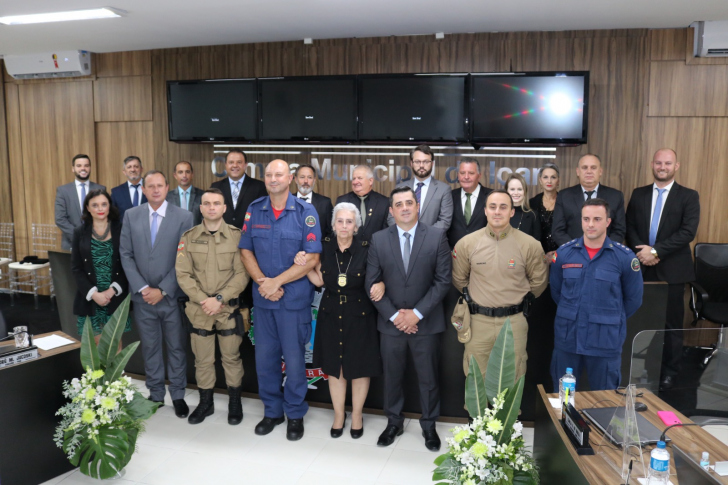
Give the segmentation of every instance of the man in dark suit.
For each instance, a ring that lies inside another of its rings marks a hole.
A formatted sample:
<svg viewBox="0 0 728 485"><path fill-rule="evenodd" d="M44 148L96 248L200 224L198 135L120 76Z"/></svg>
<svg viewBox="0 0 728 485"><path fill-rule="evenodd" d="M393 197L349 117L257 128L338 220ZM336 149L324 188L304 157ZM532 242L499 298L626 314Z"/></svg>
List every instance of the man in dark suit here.
<svg viewBox="0 0 728 485"><path fill-rule="evenodd" d="M457 164L458 174L458 183L462 186L451 191L453 210L452 222L447 234L451 250L462 237L483 228L487 225L487 219L485 213L485 202L488 195L492 190L479 184L481 174L479 162L473 158L465 158L459 160Z"/></svg>
<svg viewBox="0 0 728 485"><path fill-rule="evenodd" d="M104 186L89 181L91 170L91 164L89 156L84 154L77 154L72 160L72 170L75 181L58 187L55 200L55 223L62 233L62 249L71 251L74 229L82 225L82 210L85 197L92 190L105 190Z"/></svg>
<svg viewBox="0 0 728 485"><path fill-rule="evenodd" d="M296 196L300 199L312 204L318 213L321 227L322 237L328 236L331 232L331 224L333 209L332 203L330 198L313 192L316 180L316 172L313 166L309 164L300 164L296 170L295 179L294 179L298 189Z"/></svg>
<svg viewBox="0 0 728 485"><path fill-rule="evenodd" d="M366 287L368 291L375 282L383 281L386 289L383 297L374 304L378 312L378 329L380 333L380 347L384 371L384 410L389 424L379 437L378 446L390 446L403 431L404 380L409 347L417 371L422 413L420 423L426 447L433 452L439 450L441 442L434 426L440 412L439 380L438 376L441 334L445 331L445 316L442 302L450 287L452 261L444 230L418 222L419 209L414 191L409 187L397 187L392 192L390 210L395 220L394 225L373 235L369 252L366 276Z"/></svg>
<svg viewBox="0 0 728 485"><path fill-rule="evenodd" d="M202 221L202 217L200 209L202 190L192 185L194 175L192 165L187 161L181 161L176 164L174 170L174 177L178 184L176 190L170 190L167 195L167 201L176 206L184 209L190 211L193 215L195 225L199 225Z"/></svg>
<svg viewBox="0 0 728 485"><path fill-rule="evenodd" d="M141 178L143 169L141 159L136 156L129 156L124 159L123 164L124 165L123 172L127 179L127 182L113 188L111 192L112 203L116 206L119 211L120 219L123 221L125 211L131 208L147 202L147 199L143 191L143 182Z"/></svg>
<svg viewBox="0 0 728 485"><path fill-rule="evenodd" d="M247 164L245 153L239 149L232 149L227 153L225 166L228 177L212 184L211 187L221 190L224 196L226 208L224 219L225 223L233 225L241 230L249 204L257 199L268 195L264 182L245 175Z"/></svg>
<svg viewBox="0 0 728 485"><path fill-rule="evenodd" d="M625 240L626 230L624 203L624 197L622 192L599 183L602 173L602 167L600 158L592 153L580 157L576 171L580 184L570 187L559 192L554 209L552 231L553 240L560 246L583 235L582 226L581 211L585 200L599 198L606 201L611 209L610 213L611 223L608 228L608 237L613 241L621 243Z"/></svg>
<svg viewBox="0 0 728 485"><path fill-rule="evenodd" d="M355 168L352 173L352 192L339 196L336 201L336 205L342 202L348 202L353 204L360 209L362 221L362 227L360 227L359 232L365 240L370 241L374 233L388 227L387 219L389 214L389 203L386 197L373 190L374 174L371 168L365 165L360 165Z"/></svg>
<svg viewBox="0 0 728 485"><path fill-rule="evenodd" d="M652 184L633 190L626 214L628 246L634 251L641 263L644 281L664 281L668 283L668 293L665 330L683 330L684 308L684 284L695 280L694 268L690 244L696 236L700 217L699 193L677 184L674 179L680 166L673 149L660 149L654 154L651 164L654 180ZM679 371L682 352L682 335L678 332L665 332L660 388L666 390L673 387L675 378Z"/></svg>

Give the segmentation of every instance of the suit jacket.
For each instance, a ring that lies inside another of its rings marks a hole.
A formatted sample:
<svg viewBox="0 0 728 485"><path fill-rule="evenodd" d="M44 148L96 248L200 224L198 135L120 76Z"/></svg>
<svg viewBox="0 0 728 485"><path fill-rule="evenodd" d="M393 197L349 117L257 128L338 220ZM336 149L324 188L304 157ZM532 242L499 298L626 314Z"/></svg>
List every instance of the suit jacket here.
<svg viewBox="0 0 728 485"><path fill-rule="evenodd" d="M75 181L68 184L62 185L57 188L55 203L55 222L62 233L62 249L67 250L71 250L72 246L73 236L75 228L82 225L82 211L75 183ZM107 190L104 186L89 181L89 192L93 190Z"/></svg>
<svg viewBox="0 0 728 485"><path fill-rule="evenodd" d="M224 221L229 224L241 229L244 223L244 218L250 203L257 199L268 195L265 184L261 181L245 175L238 198L237 208L233 205L232 194L228 177L213 183L210 187L220 189L224 196L226 207L226 211L224 215Z"/></svg>
<svg viewBox="0 0 728 485"><path fill-rule="evenodd" d="M77 290L73 305L74 314L80 316L90 316L95 314L93 302L86 299L88 292L97 285L96 269L93 263L91 252L92 225L81 225L74 232L71 259L71 269L76 282ZM113 249L111 276L112 283L117 283L123 291L120 295L112 297L107 309L109 316L113 313L119 305L128 295L128 283L121 262L119 250L121 231L121 221L113 221L111 225L111 238Z"/></svg>
<svg viewBox="0 0 728 485"><path fill-rule="evenodd" d="M124 183L111 189L111 195L112 203L118 208L120 219L123 220L126 210L133 208L133 202L129 190L128 182L124 182ZM139 188L141 198L138 205L148 202L146 196L143 194L141 184Z"/></svg>
<svg viewBox="0 0 728 485"><path fill-rule="evenodd" d="M416 309L425 317L419 322L417 335L430 335L445 331L445 319L443 301L451 286L452 258L444 230L418 222L412 246L409 267L406 273L402 259L398 232L396 224L373 235L368 255L365 288L369 291L374 283L383 281L385 285L385 295L377 302L373 302L378 312L378 329L381 333L394 336L406 335L395 327L389 319L400 309Z"/></svg>
<svg viewBox="0 0 728 485"><path fill-rule="evenodd" d="M199 225L202 221L202 215L200 210L202 190L193 186L190 189L190 194L189 196L190 200L188 203L189 210L193 215L193 219L194 225ZM176 188L169 190L166 200L170 203L178 207L181 207L180 195L178 189Z"/></svg>
<svg viewBox="0 0 728 485"><path fill-rule="evenodd" d="M463 207L461 197L461 188L456 188L451 191L451 196L453 208L453 213L451 225L447 233L449 244L452 249L459 240L464 236L483 228L487 225L487 219L484 212L486 199L488 195L492 190L481 185L477 199L472 207L470 223L466 225L463 211Z"/></svg>
<svg viewBox="0 0 728 485"><path fill-rule="evenodd" d="M700 213L699 193L696 191L674 183L664 203L654 246L660 260L656 266L642 266L643 277L645 281L665 281L669 283L687 283L695 280L695 275L690 242L694 240L699 225ZM636 254L638 245L649 245L649 233L651 222L653 184L634 189L627 210L626 218L627 224L627 244Z"/></svg>
<svg viewBox="0 0 728 485"><path fill-rule="evenodd" d="M331 223L333 211L333 206L330 198L314 192L310 194L311 198L311 202L317 212L321 226L322 238L330 235L332 231ZM298 195L295 192L294 197Z"/></svg>
<svg viewBox="0 0 728 485"><path fill-rule="evenodd" d="M552 230L552 236L555 242L560 246L583 235L581 216L581 210L584 203L584 198L581 185L576 185L559 191L554 210ZM607 235L612 241L622 243L626 235L626 228L624 202L624 197L622 192L604 185L600 184L596 196L609 204L611 223L607 231Z"/></svg>
<svg viewBox="0 0 728 485"><path fill-rule="evenodd" d="M366 223L358 231L366 241L372 241L372 235L377 232L388 227L387 221L389 213L389 198L372 190L365 202L365 206L367 209ZM361 201L357 195L353 191L337 197L336 204L347 202L354 204L359 209L361 205Z"/></svg>
<svg viewBox="0 0 728 485"><path fill-rule="evenodd" d="M450 185L432 178L423 203L420 208L418 220L428 225L441 228L447 231L451 225L453 213L453 206ZM407 186L415 190L417 181L415 177L410 178L412 179L397 185L400 186ZM390 213L388 217L388 225L393 225L396 223Z"/></svg>
<svg viewBox="0 0 728 485"><path fill-rule="evenodd" d="M145 203L135 208L129 209L125 214L121 233L120 246L121 261L129 283L129 290L132 296L132 301L144 304L142 296L139 292L145 285L163 290L168 295L161 300L170 305L177 305L177 298L185 295L177 284L175 265L178 245L184 232L193 227L193 217L190 212L168 203L165 216L159 226L154 246L151 245L151 232L149 218L149 204Z"/></svg>

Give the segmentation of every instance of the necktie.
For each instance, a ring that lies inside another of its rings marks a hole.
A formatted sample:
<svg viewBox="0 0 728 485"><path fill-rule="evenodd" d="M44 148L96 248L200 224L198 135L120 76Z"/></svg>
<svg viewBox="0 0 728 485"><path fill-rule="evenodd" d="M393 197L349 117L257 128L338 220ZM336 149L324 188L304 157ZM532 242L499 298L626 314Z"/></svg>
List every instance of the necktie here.
<svg viewBox="0 0 728 485"><path fill-rule="evenodd" d="M472 194L470 193L465 193L466 197L466 200L464 212L464 216L466 224L469 224L471 219L472 212L471 203L471 198Z"/></svg>
<svg viewBox="0 0 728 485"><path fill-rule="evenodd" d="M183 191L182 194L182 207L183 207L187 210L189 210L188 203L188 196L187 191Z"/></svg>
<svg viewBox="0 0 728 485"><path fill-rule="evenodd" d="M236 208L240 191L239 185L240 183L239 181L237 182L233 182L234 187L232 192L232 196L234 209Z"/></svg>
<svg viewBox="0 0 728 485"><path fill-rule="evenodd" d="M360 209L362 224L363 226L366 222L366 206L365 201L368 196L369 195L365 196L359 196L359 197L361 201L360 205Z"/></svg>
<svg viewBox="0 0 728 485"><path fill-rule="evenodd" d="M309 197L307 196L302 196L298 198L301 199L307 202L309 202L308 198L309 200Z"/></svg>
<svg viewBox="0 0 728 485"><path fill-rule="evenodd" d="M404 264L405 274L407 273L410 259L411 248L410 237L411 239L411 234L407 232L404 232L405 242L404 246L403 255L402 254Z"/></svg>
<svg viewBox="0 0 728 485"><path fill-rule="evenodd" d="M424 185L424 183L422 182L418 182L417 185L415 192L416 198L418 204L421 204L421 190Z"/></svg>
<svg viewBox="0 0 728 485"><path fill-rule="evenodd" d="M595 192L595 190L591 190L593 191L585 191L586 196L587 196L585 200L590 200Z"/></svg>
<svg viewBox="0 0 728 485"><path fill-rule="evenodd" d="M81 183L81 208L83 212L83 209L84 203L86 196L86 188L85 183Z"/></svg>
<svg viewBox="0 0 728 485"><path fill-rule="evenodd" d="M655 205L649 232L649 245L653 247L656 241L656 236L658 229L661 211L663 207L663 195L666 189L658 189L658 194Z"/></svg>
<svg viewBox="0 0 728 485"><path fill-rule="evenodd" d="M134 186L134 197L132 203L133 207L137 207L139 204L139 184L132 185L133 188Z"/></svg>
<svg viewBox="0 0 728 485"><path fill-rule="evenodd" d="M157 211L152 213L153 218L151 226L151 238L152 248L154 245L157 234L158 228L158 215Z"/></svg>

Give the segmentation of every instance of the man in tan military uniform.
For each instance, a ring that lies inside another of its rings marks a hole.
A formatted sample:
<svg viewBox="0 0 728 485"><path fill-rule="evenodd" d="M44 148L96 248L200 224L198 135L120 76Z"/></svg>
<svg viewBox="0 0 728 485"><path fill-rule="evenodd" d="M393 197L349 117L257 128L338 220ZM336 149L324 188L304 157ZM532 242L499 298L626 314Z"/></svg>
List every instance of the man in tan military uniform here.
<svg viewBox="0 0 728 485"><path fill-rule="evenodd" d="M548 269L540 242L509 225L514 212L512 199L505 190L496 190L487 195L485 211L488 223L486 227L463 237L455 246L453 253L453 284L460 292L467 286L472 300L470 322L471 340L465 344L463 360L464 371L467 376L471 354L475 357L481 371L485 373L488 360L496 339L506 319L510 318L513 333L516 359L516 379L525 374L527 357L526 348L528 325L523 313L524 299L530 291L536 298L545 290L548 280Z"/></svg>
<svg viewBox="0 0 728 485"><path fill-rule="evenodd" d="M237 425L242 421L241 384L244 371L240 354L243 332L237 322L238 296L247 285L249 277L239 256L240 229L224 223L223 218L226 208L222 192L218 189L208 189L202 194L200 208L203 218L203 222L184 233L178 247L176 270L179 285L189 298L185 312L191 323L191 344L195 358L196 378L200 393L200 403L188 419L189 424L198 424L214 412L213 391L216 379L215 368L215 334L217 334L230 401L229 405L228 424Z"/></svg>

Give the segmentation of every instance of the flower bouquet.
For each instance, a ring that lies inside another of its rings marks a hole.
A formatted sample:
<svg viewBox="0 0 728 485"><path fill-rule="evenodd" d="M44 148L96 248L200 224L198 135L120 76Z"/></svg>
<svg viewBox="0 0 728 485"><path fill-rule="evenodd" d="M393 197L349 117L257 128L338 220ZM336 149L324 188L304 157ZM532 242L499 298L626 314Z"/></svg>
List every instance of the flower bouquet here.
<svg viewBox="0 0 728 485"><path fill-rule="evenodd" d="M484 378L474 357L470 357L469 372L466 380L465 403L472 420L472 424L454 427L453 437L447 439L448 451L434 460L437 467L433 473L433 480L441 484L472 485L479 484L516 485L539 484L538 472L534 461L525 445L522 434L523 425L517 421L524 385L524 376L515 381L516 368L512 329L508 318L501 329L490 356Z"/></svg>
<svg viewBox="0 0 728 485"><path fill-rule="evenodd" d="M64 396L71 400L56 413L63 418L56 429L54 441L67 455L70 462L84 474L97 479L105 479L117 476L129 462L134 452L138 436L144 429L144 421L155 413L160 404L145 399L132 384L130 378L122 375L124 368L139 344L135 342L117 353L129 310L128 296L105 325L97 347L94 338L92 326L88 317L84 326L81 348L81 363L86 372L79 378L75 378L70 382L64 382Z"/></svg>

